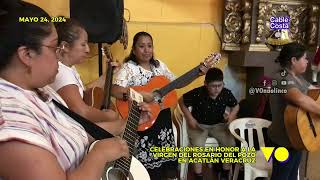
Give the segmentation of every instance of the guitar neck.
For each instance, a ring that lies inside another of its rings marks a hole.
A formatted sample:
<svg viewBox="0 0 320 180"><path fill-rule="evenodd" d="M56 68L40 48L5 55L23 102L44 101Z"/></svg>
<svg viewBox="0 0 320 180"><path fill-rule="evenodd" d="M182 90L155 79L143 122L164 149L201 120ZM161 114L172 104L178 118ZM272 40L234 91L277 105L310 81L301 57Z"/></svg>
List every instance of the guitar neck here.
<svg viewBox="0 0 320 180"><path fill-rule="evenodd" d="M107 65L107 67L108 65L105 79L104 90L104 99L103 103L104 102L101 108L102 109L106 109L110 108L111 100L111 87L113 75L113 68L111 64L111 61L109 61Z"/></svg>
<svg viewBox="0 0 320 180"><path fill-rule="evenodd" d="M141 111L138 106L137 102L133 101L130 109L127 122L126 127L124 131L123 138L127 143L129 148L129 152L130 154L129 158L121 158L117 160L116 161L114 167L119 168L121 168L125 173L129 173L132 157L133 153L134 155L135 144L138 137L137 131L140 117Z"/></svg>
<svg viewBox="0 0 320 180"><path fill-rule="evenodd" d="M197 78L199 76L200 70L200 65L197 66L184 74L167 85L156 91L162 97L164 96L171 91L179 87L183 86L186 82L190 82Z"/></svg>

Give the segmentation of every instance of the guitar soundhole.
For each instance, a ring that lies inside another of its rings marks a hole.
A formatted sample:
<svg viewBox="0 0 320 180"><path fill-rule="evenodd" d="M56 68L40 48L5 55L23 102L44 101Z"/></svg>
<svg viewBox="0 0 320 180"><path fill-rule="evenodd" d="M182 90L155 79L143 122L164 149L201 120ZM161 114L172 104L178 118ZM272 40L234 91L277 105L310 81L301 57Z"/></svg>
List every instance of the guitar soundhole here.
<svg viewBox="0 0 320 180"><path fill-rule="evenodd" d="M133 180L133 178L131 174L132 173L129 173L129 177L126 177L125 173L122 169L118 168L109 168L106 173L106 178L102 178L102 180Z"/></svg>

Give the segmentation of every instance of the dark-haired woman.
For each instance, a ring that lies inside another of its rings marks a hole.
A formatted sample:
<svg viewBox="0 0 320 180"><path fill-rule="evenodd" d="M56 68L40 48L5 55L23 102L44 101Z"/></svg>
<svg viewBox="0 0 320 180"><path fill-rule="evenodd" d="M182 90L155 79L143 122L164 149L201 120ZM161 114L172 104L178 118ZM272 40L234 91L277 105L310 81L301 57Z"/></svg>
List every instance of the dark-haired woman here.
<svg viewBox="0 0 320 180"><path fill-rule="evenodd" d="M53 82L58 71L58 54L61 47L58 46L58 36L55 28L52 23L19 23L19 17L45 17L50 20L50 17L43 9L29 3L21 1L3 0L0 5L0 111L0 179L31 180L63 180L67 179L84 180L99 180L106 162L110 162L124 156L128 156L128 148L125 141L115 138L98 141L89 153L85 155L91 140L82 126L65 114L54 105L52 98L63 104L66 104L57 93L47 85Z"/></svg>
<svg viewBox="0 0 320 180"><path fill-rule="evenodd" d="M288 44L283 47L276 61L280 64L279 70L273 78L278 81L279 86L278 88L286 89L288 93L282 94L270 94L270 103L272 115L272 123L268 130L268 134L271 141L271 146L280 147L285 147L288 149L290 157L288 162L281 163L274 158L273 163L272 180L293 180L297 179L297 174L301 158L302 151L293 149L286 130L284 122L284 115L285 109L288 104L292 104L309 112L320 115L320 106L312 99L306 95L308 90L314 87L302 77L306 70L308 62L306 55L306 51L305 47L297 43L293 42ZM287 83L280 83L285 82Z"/></svg>
<svg viewBox="0 0 320 180"><path fill-rule="evenodd" d="M154 58L153 40L151 35L146 32L139 32L134 36L131 53L125 60L125 62L120 69L115 75L114 83L112 91L113 94L116 98L121 99L125 98L124 94L125 94L130 86L142 86L148 83L152 77L162 75L166 77L171 81L175 79L175 76L163 62ZM154 125L150 128L144 131L138 133L140 138L138 142L136 158L146 167L152 180L164 178L175 178L177 170L177 158L164 158L159 157L157 158L153 157L149 150L152 146L162 147L167 146L174 147L174 137L173 133L170 108L168 108L161 111ZM152 93L143 92L145 99L152 98ZM202 65L201 69L203 74L207 72L208 68ZM189 82L181 86L180 88L184 87L192 81ZM212 61L208 62L208 67L212 65Z"/></svg>

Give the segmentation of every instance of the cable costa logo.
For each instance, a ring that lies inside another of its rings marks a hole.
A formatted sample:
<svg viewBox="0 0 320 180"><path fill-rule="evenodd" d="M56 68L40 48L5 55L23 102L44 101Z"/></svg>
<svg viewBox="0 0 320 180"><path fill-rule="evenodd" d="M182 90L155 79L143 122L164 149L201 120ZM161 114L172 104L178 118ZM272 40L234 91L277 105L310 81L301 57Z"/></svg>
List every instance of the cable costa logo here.
<svg viewBox="0 0 320 180"><path fill-rule="evenodd" d="M270 29L273 30L289 29L290 27L290 17L288 16L283 16L279 17L271 16L270 19Z"/></svg>

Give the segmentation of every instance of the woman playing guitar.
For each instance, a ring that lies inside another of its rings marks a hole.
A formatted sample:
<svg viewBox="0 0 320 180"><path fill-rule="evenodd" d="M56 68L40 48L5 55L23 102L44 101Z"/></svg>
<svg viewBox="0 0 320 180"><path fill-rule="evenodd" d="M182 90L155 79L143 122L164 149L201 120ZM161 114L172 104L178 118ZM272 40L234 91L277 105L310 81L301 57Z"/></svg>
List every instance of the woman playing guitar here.
<svg viewBox="0 0 320 180"><path fill-rule="evenodd" d="M82 25L78 22L72 19L66 18L66 22L60 22L56 24L55 23L58 35L58 41L59 45L64 48L61 51L61 58L59 64L59 72L56 77L54 83L50 84L51 87L58 92L58 93L65 101L70 109L88 119L94 122L99 122L108 129L112 132L116 134L120 134L124 128L125 123L120 118L118 114L112 110L108 109L104 111L97 109L86 104L83 99L84 91L86 88L83 84L79 74L76 69L74 65L82 63L88 56L90 50L88 44L88 37L87 33ZM101 84L104 76L101 76L98 80L91 84L91 86Z"/></svg>
<svg viewBox="0 0 320 180"><path fill-rule="evenodd" d="M302 76L306 70L308 62L306 58L306 51L305 47L297 43L293 42L283 46L283 47L276 61L280 64L280 70L275 75L273 79L277 80L278 88L286 89L288 93L282 94L270 94L270 101L272 116L272 123L268 130L268 134L271 141L271 147L287 147L290 156L288 161L283 163L273 159L273 170L271 180L293 180L297 179L297 174L301 157L302 151L295 149L292 143L295 139L290 137L289 132L291 131L292 125L287 126L287 122L285 113L287 105L292 105L319 116L320 114L320 105L314 100L307 95L308 90L314 88L310 83L305 80Z"/></svg>
<svg viewBox="0 0 320 180"><path fill-rule="evenodd" d="M87 155L90 139L81 125L61 111L54 105L53 100L65 105L62 99L48 84L53 82L58 71L58 60L61 47L58 46L58 38L56 30L51 22L20 23L18 17L39 17L50 19L49 15L42 9L35 5L22 1L0 0L0 20L1 24L0 31L0 110L0 179L31 180L95 180L100 179L106 162L111 162L122 157L129 157L129 151L125 141L115 137L99 141Z"/></svg>
<svg viewBox="0 0 320 180"><path fill-rule="evenodd" d="M115 135L119 135L123 133L127 121L123 120L117 113L110 109L101 110L86 104L83 99L85 88L74 65L82 63L88 55L90 49L87 43L88 41L88 36L83 26L75 20L66 18L66 22L61 22L56 25L58 36L58 42L61 47L63 47L60 53L59 71L54 82L50 86L63 98L70 109L87 119L106 129L111 133ZM139 107L143 109L139 123L143 123L144 121L149 119L146 111L148 111L148 105L144 103ZM95 82L90 84L93 86L97 86L104 87L104 80L103 76ZM139 162L135 161L133 164L134 170L141 170L141 172L146 171ZM108 65L117 66L117 63L112 63ZM105 89L108 89L108 84L106 83ZM145 177L136 177L136 179L141 179ZM130 152L135 148L131 147ZM111 76L112 74L112 67L111 69ZM140 165L143 169L139 168ZM131 152L129 157L131 157ZM109 86L111 86L110 82ZM110 107L104 106L108 108Z"/></svg>
<svg viewBox="0 0 320 180"><path fill-rule="evenodd" d="M175 78L175 76L163 62L154 58L153 40L151 35L146 32L139 32L134 36L132 48L130 55L125 60L125 62L120 69L115 75L114 84L112 90L112 95L118 99L125 100L127 99L127 92L129 87L134 86L142 86L146 84L154 77L163 75L172 82ZM142 162L147 169L152 180L163 178L175 178L178 164L175 158L154 158L148 153L150 148L153 146L174 146L174 139L172 127L171 114L170 108L166 108L161 110L153 126L146 130L138 132L139 138L137 150L138 150L136 157L140 162ZM208 63L200 66L201 71L198 74L198 76L205 74L209 68L213 64L212 60L205 63ZM145 91L146 92L140 92L144 97L145 101L150 102L154 100L153 94ZM190 79L177 88L181 88L192 82L195 79Z"/></svg>

